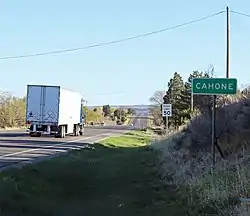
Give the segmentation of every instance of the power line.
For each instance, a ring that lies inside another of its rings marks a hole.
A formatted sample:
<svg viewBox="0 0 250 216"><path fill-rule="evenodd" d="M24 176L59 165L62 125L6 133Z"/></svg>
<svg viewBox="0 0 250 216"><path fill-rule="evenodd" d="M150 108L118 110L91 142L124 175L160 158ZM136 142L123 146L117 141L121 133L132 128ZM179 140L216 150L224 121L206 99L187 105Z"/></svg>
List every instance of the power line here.
<svg viewBox="0 0 250 216"><path fill-rule="evenodd" d="M156 34L162 33L166 31L182 27L211 18L221 14L225 12L226 11L222 11L197 19L183 23L173 26L154 31L138 35L125 38L117 40L96 44L80 47L75 48L65 49L54 51L38 53L24 55L8 56L0 57L0 60L14 59L25 58L41 56L56 54L60 54L63 53L76 51L88 49L95 48L103 46L115 44L137 39L149 36Z"/></svg>
<svg viewBox="0 0 250 216"><path fill-rule="evenodd" d="M244 16L250 18L250 15L248 14L243 13L231 10L230 12L238 15Z"/></svg>
<svg viewBox="0 0 250 216"><path fill-rule="evenodd" d="M111 95L124 94L124 92L104 92L102 93L96 93L91 95Z"/></svg>

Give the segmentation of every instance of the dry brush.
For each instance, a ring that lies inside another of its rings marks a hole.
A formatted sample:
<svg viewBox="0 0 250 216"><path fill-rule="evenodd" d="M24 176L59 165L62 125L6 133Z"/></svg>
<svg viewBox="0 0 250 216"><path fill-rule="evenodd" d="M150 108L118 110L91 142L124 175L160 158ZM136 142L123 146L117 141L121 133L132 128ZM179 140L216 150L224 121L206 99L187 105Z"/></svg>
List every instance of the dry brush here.
<svg viewBox="0 0 250 216"><path fill-rule="evenodd" d="M250 178L250 167L249 163L250 157L249 151L250 129L250 99L241 95L226 97L220 99L216 114L217 118L216 125L217 127L216 136L218 143L223 152L224 160L217 151L216 158L216 169L212 173L211 166L212 162L211 147L211 116L208 114L198 114L193 117L191 122L182 130L176 132L165 139L155 143L153 147L161 152L160 157L160 165L166 183L177 188L180 193L180 199L184 199L188 203L187 210L190 215L204 215L208 214L219 215L238 215L242 216L249 215L248 206L247 202L242 202L242 198L250 197L250 184L248 179Z"/></svg>

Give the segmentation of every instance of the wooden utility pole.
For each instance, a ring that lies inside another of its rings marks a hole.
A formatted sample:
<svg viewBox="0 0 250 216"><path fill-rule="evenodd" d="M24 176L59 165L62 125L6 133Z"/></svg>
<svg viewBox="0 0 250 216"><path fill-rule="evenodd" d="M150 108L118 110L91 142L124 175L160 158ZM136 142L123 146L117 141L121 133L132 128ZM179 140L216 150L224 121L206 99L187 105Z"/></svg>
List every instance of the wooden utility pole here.
<svg viewBox="0 0 250 216"><path fill-rule="evenodd" d="M213 164L213 170L215 167L216 160L216 156L215 152L216 148L217 147L222 157L222 152L219 146L218 145L216 131L216 95L213 96L212 116L212 146ZM229 12L229 7L226 7L226 78L229 78L230 70L229 71L230 65L230 31Z"/></svg>
<svg viewBox="0 0 250 216"><path fill-rule="evenodd" d="M226 7L226 30L227 28L226 35L227 39L225 40L227 41L226 48L226 78L229 78L229 74L230 70L229 71L230 61L230 29L229 14L229 7Z"/></svg>

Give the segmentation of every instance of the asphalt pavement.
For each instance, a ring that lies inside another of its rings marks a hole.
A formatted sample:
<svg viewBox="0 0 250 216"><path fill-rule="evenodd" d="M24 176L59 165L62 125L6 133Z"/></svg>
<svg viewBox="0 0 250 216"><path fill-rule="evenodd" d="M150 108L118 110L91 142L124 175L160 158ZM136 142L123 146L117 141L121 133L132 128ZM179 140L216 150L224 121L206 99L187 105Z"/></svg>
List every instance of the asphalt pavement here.
<svg viewBox="0 0 250 216"><path fill-rule="evenodd" d="M102 126L86 127L83 136L73 137L75 136L66 136L66 138L62 139L44 135L40 137L30 137L25 130L9 131L4 131L0 132L0 171L4 169L23 164L31 163L55 156L59 154L65 153L72 149L77 149L86 148L90 144L101 140L111 136L118 135L126 131L131 130L141 129L147 127L147 119L139 117L145 115L145 113L137 113L137 114L132 121L133 126L114 125L110 126Z"/></svg>
<svg viewBox="0 0 250 216"><path fill-rule="evenodd" d="M117 135L123 133L120 130L108 129L103 128L102 130L91 128L85 128L85 132L83 136L73 137L75 136L67 136L65 139L55 138L52 136L30 137L26 131L14 131L0 132L0 170L11 167L14 165L30 163L36 161L62 153L66 153L68 150L85 148L85 147L94 142L97 142L107 137Z"/></svg>

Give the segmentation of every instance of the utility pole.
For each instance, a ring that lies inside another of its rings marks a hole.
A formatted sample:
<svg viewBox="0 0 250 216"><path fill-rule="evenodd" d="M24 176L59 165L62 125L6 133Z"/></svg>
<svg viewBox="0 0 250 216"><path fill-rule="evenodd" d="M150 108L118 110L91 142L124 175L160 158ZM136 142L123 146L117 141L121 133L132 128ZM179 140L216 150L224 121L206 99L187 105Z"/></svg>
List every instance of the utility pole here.
<svg viewBox="0 0 250 216"><path fill-rule="evenodd" d="M226 78L229 78L229 74L230 70L229 71L230 61L230 29L229 14L229 8L227 5L226 10L226 42L227 40L226 49Z"/></svg>
<svg viewBox="0 0 250 216"><path fill-rule="evenodd" d="M212 114L212 150L213 160L212 158L213 164L213 169L215 168L216 158L216 153L215 155L216 146L222 157L223 154L219 146L218 147L218 142L216 132L216 95L213 95L213 99ZM230 70L230 31L229 12L229 8L227 5L226 10L226 78L229 78Z"/></svg>

